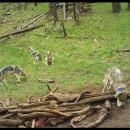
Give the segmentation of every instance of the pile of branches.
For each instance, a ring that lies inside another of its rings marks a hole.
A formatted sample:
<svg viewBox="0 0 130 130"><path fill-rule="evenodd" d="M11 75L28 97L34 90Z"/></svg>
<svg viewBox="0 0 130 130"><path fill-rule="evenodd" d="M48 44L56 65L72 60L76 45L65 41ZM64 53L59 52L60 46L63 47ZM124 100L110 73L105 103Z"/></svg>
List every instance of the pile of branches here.
<svg viewBox="0 0 130 130"><path fill-rule="evenodd" d="M15 105L11 105L8 99L8 103L4 104L2 101L3 107L0 107L0 125L5 126L11 127L26 128L39 128L39 127L43 128L47 126L51 126L53 127L60 123L64 123L66 120L71 122L67 126L74 128L89 128L96 127L103 122L107 115L111 111L111 107L110 100L115 98L113 93L97 93L99 94L93 93L93 94L89 91L84 91L78 94L61 93L55 92L58 88L59 87L55 87L52 91L48 85L49 93L35 101L31 101L31 96L28 96L27 101L26 103L20 103ZM77 123L81 121L98 110L102 110L101 111L99 118L94 122L88 125L77 126L76 122ZM94 107L89 104L93 103L98 101L105 101L105 105L102 107L98 105Z"/></svg>

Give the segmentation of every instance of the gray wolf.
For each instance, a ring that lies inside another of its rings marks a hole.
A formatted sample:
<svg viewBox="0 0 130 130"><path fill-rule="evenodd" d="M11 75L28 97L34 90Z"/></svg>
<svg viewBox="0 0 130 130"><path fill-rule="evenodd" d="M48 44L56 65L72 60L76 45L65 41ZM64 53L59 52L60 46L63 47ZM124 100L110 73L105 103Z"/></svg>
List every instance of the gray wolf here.
<svg viewBox="0 0 130 130"><path fill-rule="evenodd" d="M11 74L12 74L17 78L20 83L21 81L18 75L18 74L24 76L26 79L26 74L23 70L23 69L18 66L12 65L8 65L10 66L6 66L1 69L0 70L0 81L1 81L5 84L7 85L6 78Z"/></svg>
<svg viewBox="0 0 130 130"><path fill-rule="evenodd" d="M48 66L54 64L53 60L54 62L54 58L51 51L47 51L46 54L45 62L46 66Z"/></svg>
<svg viewBox="0 0 130 130"><path fill-rule="evenodd" d="M106 87L108 88L107 90L113 89L113 90L115 93L115 95L114 95L117 99L117 105L118 107L126 105L125 104L125 102L127 98L128 94L128 93L125 83L125 79L123 73L119 68L115 67L110 67L112 68L108 68L105 74L103 82L104 82L104 87L102 91L103 94L104 92Z"/></svg>
<svg viewBox="0 0 130 130"><path fill-rule="evenodd" d="M39 52L40 51L38 51L30 46L28 47L28 51L34 58L34 62L32 63L37 64L37 63L40 59L42 62L42 58Z"/></svg>

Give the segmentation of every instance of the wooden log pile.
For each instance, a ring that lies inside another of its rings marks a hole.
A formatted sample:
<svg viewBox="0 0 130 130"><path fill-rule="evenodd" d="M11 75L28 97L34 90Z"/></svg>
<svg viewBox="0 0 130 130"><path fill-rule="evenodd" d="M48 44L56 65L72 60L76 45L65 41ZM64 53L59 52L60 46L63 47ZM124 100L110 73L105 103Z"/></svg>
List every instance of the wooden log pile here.
<svg viewBox="0 0 130 130"><path fill-rule="evenodd" d="M21 103L14 105L9 105L9 102L7 106L2 102L3 106L4 107L0 107L0 125L16 127L21 128L43 128L49 125L53 127L60 123L64 123L68 119L70 123L67 125L73 128L90 128L95 127L102 123L110 112L111 112L111 105L110 100L116 99L113 93L101 93L95 94L97 93L92 93L89 91L84 91L78 94L60 93L54 92L59 88L57 87L56 87L52 90L51 89L48 94L42 97L41 97L36 101L31 101L31 97L30 95L27 99L27 103ZM90 118L88 116L99 110L101 111L99 118L94 122L88 125L76 126L77 124L76 123L81 121L86 118ZM95 106L89 105L92 103L97 102L100 101L104 101L105 103L102 108L100 105Z"/></svg>

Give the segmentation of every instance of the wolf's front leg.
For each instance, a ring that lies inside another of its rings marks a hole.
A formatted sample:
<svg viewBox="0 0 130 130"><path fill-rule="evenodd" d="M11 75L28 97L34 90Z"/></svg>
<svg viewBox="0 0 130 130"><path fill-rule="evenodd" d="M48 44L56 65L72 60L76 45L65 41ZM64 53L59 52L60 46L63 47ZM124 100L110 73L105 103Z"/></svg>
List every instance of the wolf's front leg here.
<svg viewBox="0 0 130 130"><path fill-rule="evenodd" d="M18 75L16 74L13 75L18 79L19 82L21 82L21 81Z"/></svg>

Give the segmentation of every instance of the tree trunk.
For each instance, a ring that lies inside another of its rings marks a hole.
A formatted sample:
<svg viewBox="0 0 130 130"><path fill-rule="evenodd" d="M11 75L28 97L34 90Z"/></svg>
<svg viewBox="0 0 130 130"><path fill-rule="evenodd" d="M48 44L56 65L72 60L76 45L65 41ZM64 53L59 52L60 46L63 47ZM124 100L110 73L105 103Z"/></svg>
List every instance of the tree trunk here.
<svg viewBox="0 0 130 130"><path fill-rule="evenodd" d="M76 15L75 6L75 2L73 2L73 7L74 19L76 22Z"/></svg>
<svg viewBox="0 0 130 130"><path fill-rule="evenodd" d="M19 12L21 9L21 3L19 2L18 1L17 5Z"/></svg>
<svg viewBox="0 0 130 130"><path fill-rule="evenodd" d="M115 13L119 13L121 9L121 7L120 2L112 2L112 12Z"/></svg>
<svg viewBox="0 0 130 130"><path fill-rule="evenodd" d="M58 21L57 9L56 8L56 3L53 3L53 11L54 17L54 21Z"/></svg>
<svg viewBox="0 0 130 130"><path fill-rule="evenodd" d="M49 2L49 15L52 15L53 13L53 6L52 2Z"/></svg>
<svg viewBox="0 0 130 130"><path fill-rule="evenodd" d="M66 20L66 13L65 6L66 6L64 1L63 3L63 19Z"/></svg>
<svg viewBox="0 0 130 130"><path fill-rule="evenodd" d="M130 2L128 2L128 5L127 10L130 11Z"/></svg>
<svg viewBox="0 0 130 130"><path fill-rule="evenodd" d="M37 6L37 2L34 2L34 5Z"/></svg>
<svg viewBox="0 0 130 130"><path fill-rule="evenodd" d="M24 5L24 10L27 10L27 4L29 3L25 2Z"/></svg>

